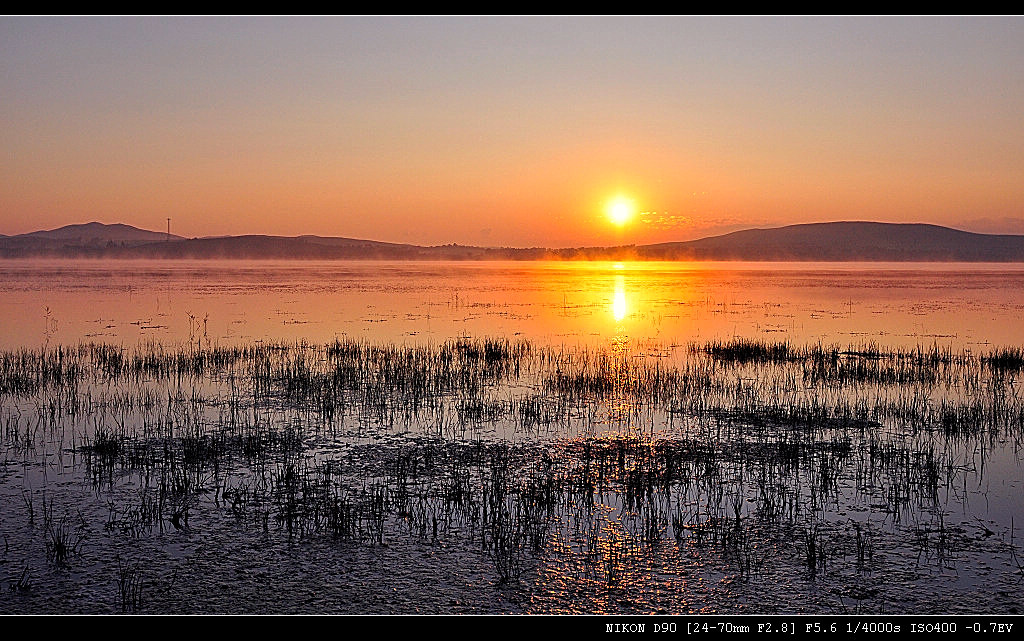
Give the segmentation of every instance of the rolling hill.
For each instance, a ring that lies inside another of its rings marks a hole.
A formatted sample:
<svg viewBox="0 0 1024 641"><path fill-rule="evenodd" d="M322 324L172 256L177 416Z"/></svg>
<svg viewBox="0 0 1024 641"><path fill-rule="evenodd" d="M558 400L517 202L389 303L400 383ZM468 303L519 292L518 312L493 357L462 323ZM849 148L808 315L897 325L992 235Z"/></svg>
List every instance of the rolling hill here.
<svg viewBox="0 0 1024 641"><path fill-rule="evenodd" d="M576 259L605 260L818 261L1024 262L1024 235L979 234L930 224L900 224L856 221L803 224L769 229L751 229L690 241L619 247L541 248L480 247L459 245L423 246L338 237L248 235L199 238L188 238L117 224L88 223L0 238L0 259L42 256L55 258L264 259L363 260L509 260Z"/></svg>
<svg viewBox="0 0 1024 641"><path fill-rule="evenodd" d="M914 261L1013 262L1024 261L1024 236L983 234L968 232L930 224L900 224L869 222L833 222L795 225L777 228L744 230L687 242L650 245L639 248L643 257L649 259L811 261Z"/></svg>

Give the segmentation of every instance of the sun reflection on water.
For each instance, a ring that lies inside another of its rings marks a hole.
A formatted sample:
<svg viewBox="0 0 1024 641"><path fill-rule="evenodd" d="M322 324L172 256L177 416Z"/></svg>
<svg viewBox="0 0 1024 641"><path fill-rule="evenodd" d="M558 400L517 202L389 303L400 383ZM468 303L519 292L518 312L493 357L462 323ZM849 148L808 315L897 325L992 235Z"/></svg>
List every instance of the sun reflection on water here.
<svg viewBox="0 0 1024 641"><path fill-rule="evenodd" d="M616 274L614 284L614 291L612 301L612 313L614 318L617 323L622 322L628 312L628 308L625 287L625 278L623 274Z"/></svg>

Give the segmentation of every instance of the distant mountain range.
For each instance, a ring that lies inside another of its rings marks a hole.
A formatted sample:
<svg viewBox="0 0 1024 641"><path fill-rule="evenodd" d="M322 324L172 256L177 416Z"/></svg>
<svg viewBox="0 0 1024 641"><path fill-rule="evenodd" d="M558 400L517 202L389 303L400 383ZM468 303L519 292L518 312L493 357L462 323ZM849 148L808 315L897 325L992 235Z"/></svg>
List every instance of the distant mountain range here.
<svg viewBox="0 0 1024 641"><path fill-rule="evenodd" d="M864 222L833 222L795 225L766 229L751 229L691 241L616 247L542 248L483 247L458 245L426 246L308 235L292 237L256 235L192 238L139 229L128 225L91 222L13 236L0 236L0 258L48 257L55 258L198 259L433 260L538 260L543 259L640 260L837 261L903 261L1024 262L1024 235L1001 235L972 233L935 225Z"/></svg>

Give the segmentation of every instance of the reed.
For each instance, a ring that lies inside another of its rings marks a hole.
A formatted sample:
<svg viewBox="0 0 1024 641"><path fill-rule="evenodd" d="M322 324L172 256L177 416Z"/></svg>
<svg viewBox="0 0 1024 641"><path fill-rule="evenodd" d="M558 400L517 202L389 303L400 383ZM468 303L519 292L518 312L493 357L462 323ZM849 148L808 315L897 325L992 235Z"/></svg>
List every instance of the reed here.
<svg viewBox="0 0 1024 641"><path fill-rule="evenodd" d="M123 563L118 555L117 560L117 586L121 613L134 613L139 611L142 601L142 577L139 563L131 564Z"/></svg>
<svg viewBox="0 0 1024 641"><path fill-rule="evenodd" d="M891 349L874 344L841 347L741 340L690 345L675 360L646 358L622 348L603 350L538 346L526 341L460 338L435 345L410 346L343 340L324 345L274 343L224 349L199 340L181 349L152 344L132 348L93 345L0 353L4 453L71 452L107 506L106 530L111 536L144 537L156 530L194 534L209 510L224 510L238 525L295 542L322 538L340 546L385 546L407 537L423 545L462 544L489 561L498 584L515 586L545 565L558 541L586 579L614 591L637 579L646 560L669 549L701 551L742 582L754 580L793 557L807 581L842 575L845 556L856 576L872 574L883 539L902 531L930 562L949 563L964 544L956 529L931 519L950 492L978 474L996 443L1020 444L1024 431L1024 403L1019 393L1021 351L1011 347L984 355L930 347ZM64 564L86 544L85 527L67 515L54 519L53 502L25 490L22 500L30 526L42 521L48 558ZM125 611L137 611L138 566L118 566L119 599ZM870 513L855 523L835 517L855 498Z"/></svg>

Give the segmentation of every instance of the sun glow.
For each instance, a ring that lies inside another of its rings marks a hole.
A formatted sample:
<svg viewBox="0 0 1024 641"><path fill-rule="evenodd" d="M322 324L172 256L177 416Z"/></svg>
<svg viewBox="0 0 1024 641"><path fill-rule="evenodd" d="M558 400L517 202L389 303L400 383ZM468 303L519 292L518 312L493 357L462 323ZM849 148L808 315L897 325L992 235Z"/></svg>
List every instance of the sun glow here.
<svg viewBox="0 0 1024 641"><path fill-rule="evenodd" d="M609 220L614 224L621 227L630 221L634 214L635 208L633 201L625 197L619 196L610 201L606 206L606 210Z"/></svg>

